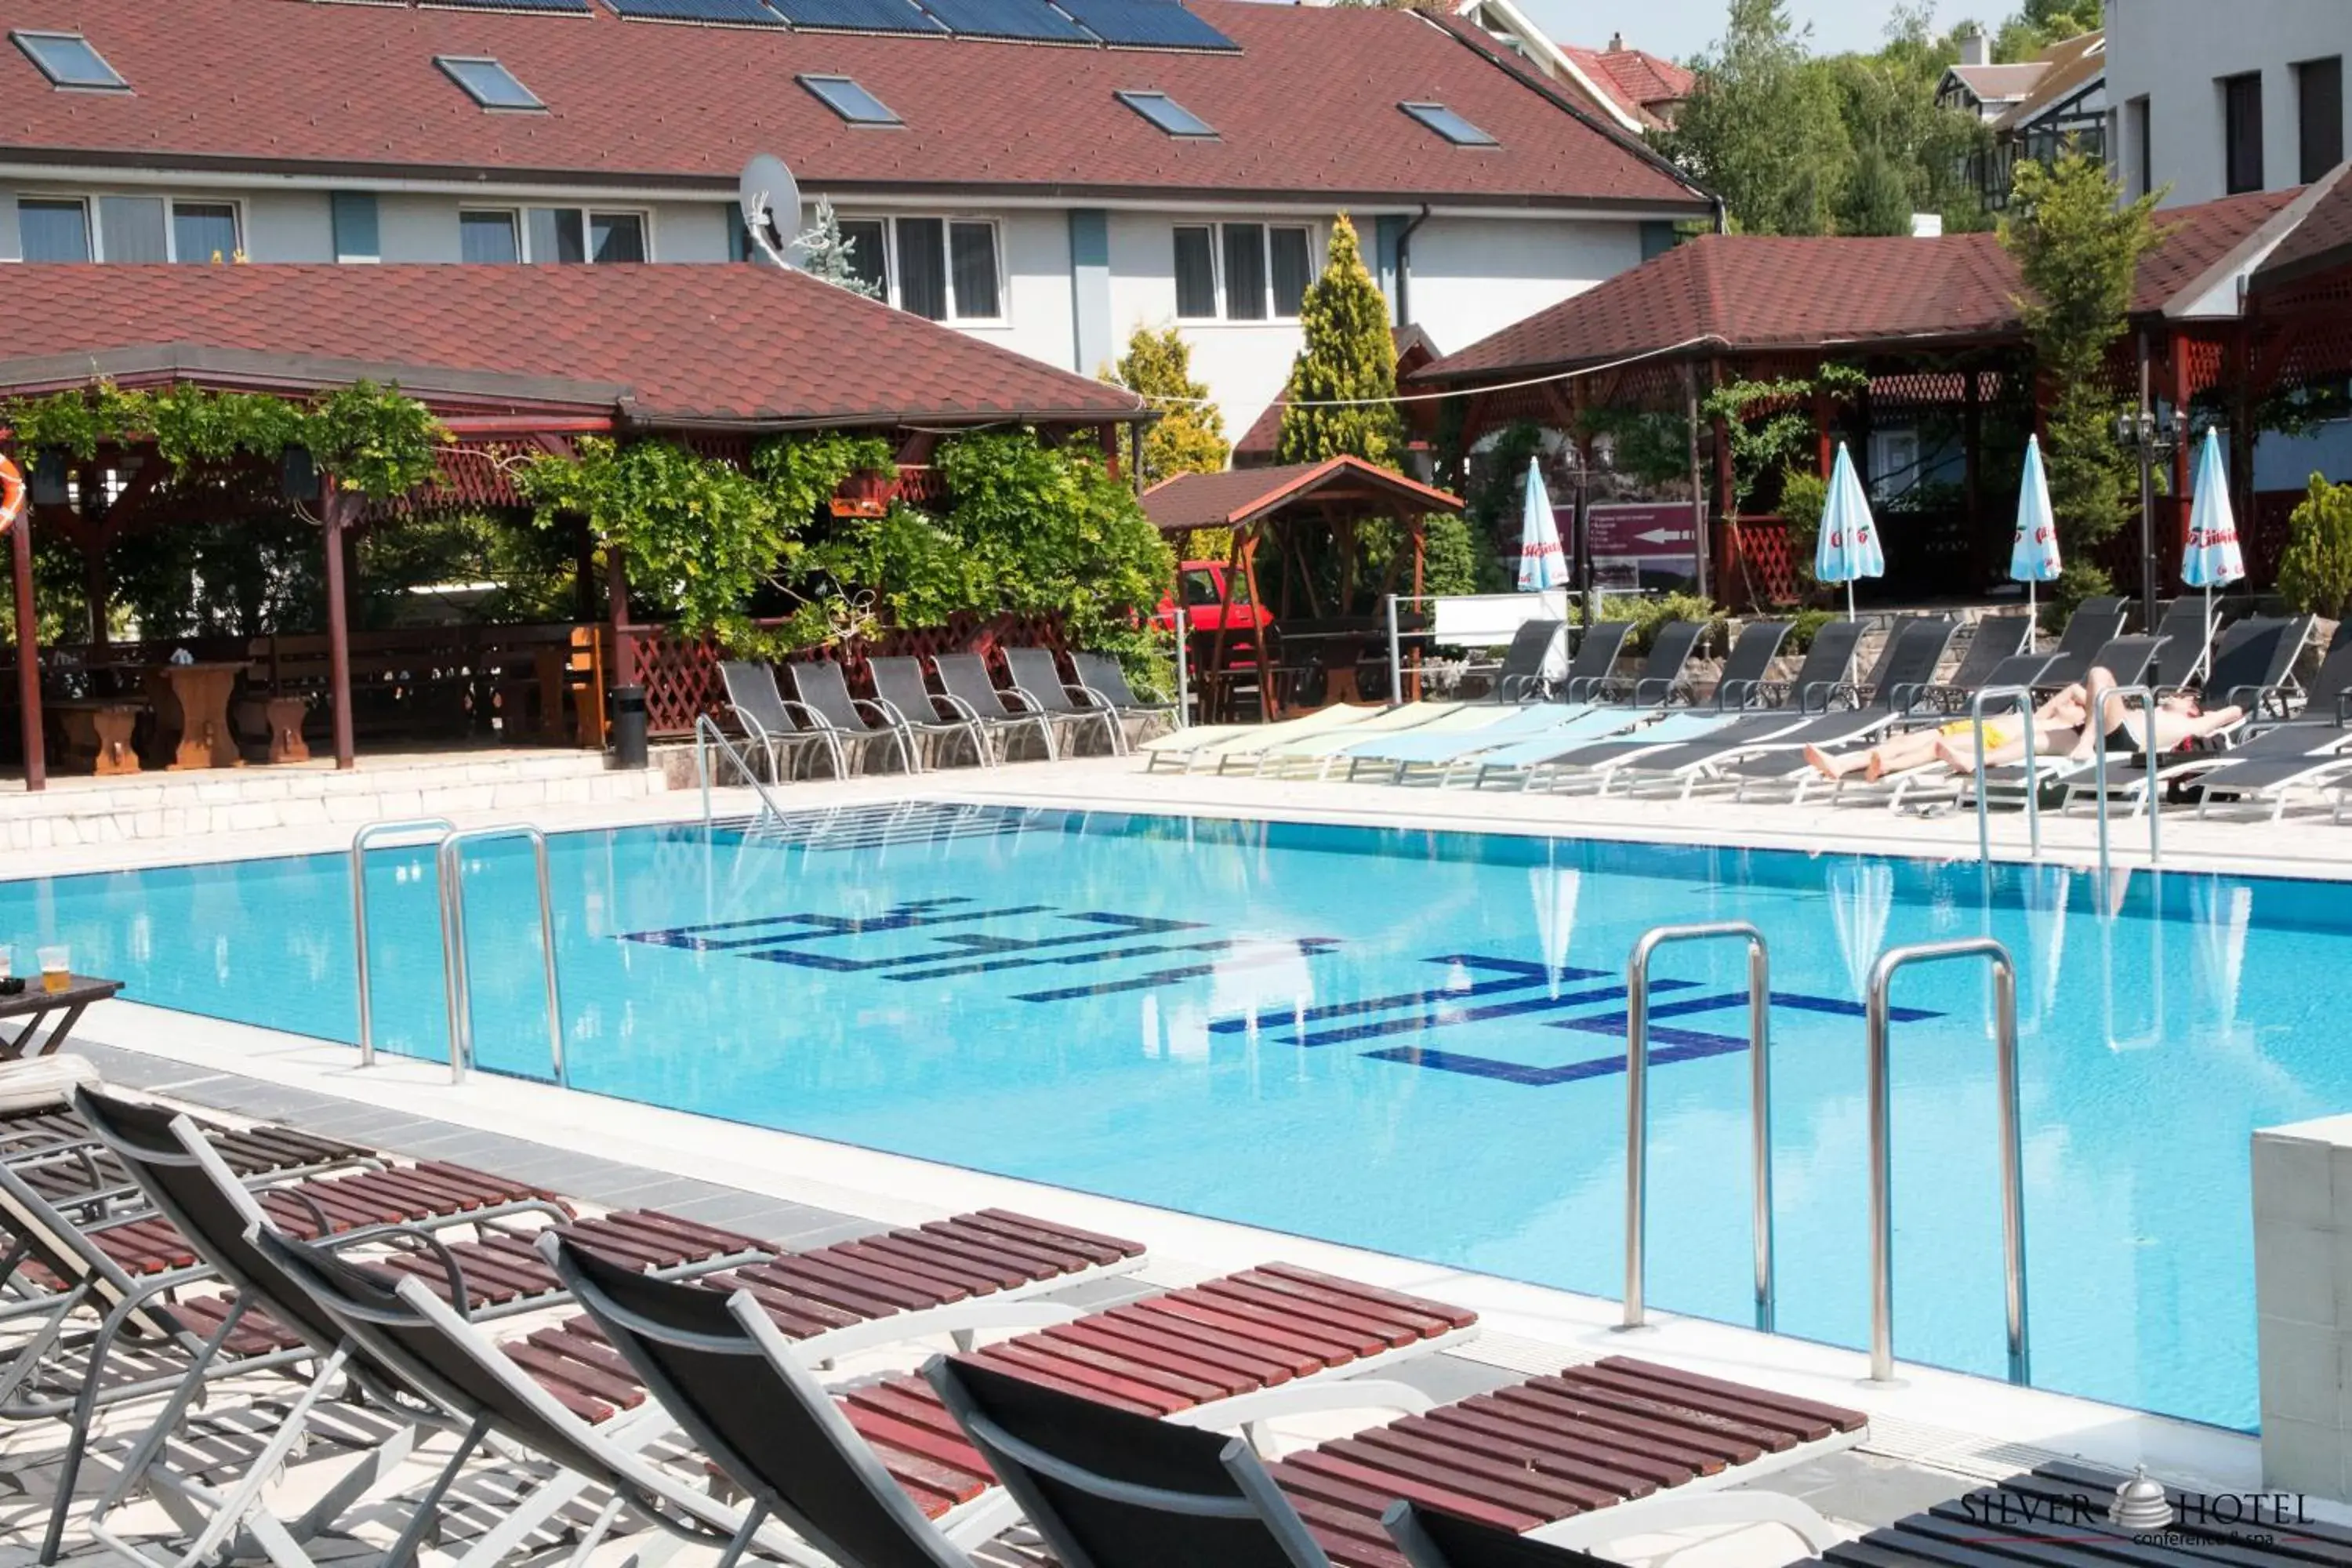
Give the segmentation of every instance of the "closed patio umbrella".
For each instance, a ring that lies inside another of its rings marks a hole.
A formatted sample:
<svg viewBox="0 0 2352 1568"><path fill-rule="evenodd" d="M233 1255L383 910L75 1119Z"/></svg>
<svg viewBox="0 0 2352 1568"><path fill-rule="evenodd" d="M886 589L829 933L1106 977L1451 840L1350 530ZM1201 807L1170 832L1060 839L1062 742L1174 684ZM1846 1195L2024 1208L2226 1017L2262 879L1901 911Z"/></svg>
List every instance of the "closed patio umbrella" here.
<svg viewBox="0 0 2352 1568"><path fill-rule="evenodd" d="M2212 590L2243 579L2244 565L2228 489L2228 478L2217 432L2209 427L2197 461L2189 536L2182 562L2182 581L2188 587L2202 589L2205 595L2205 626L2212 626ZM2206 653L2200 651L2198 668L2201 671Z"/></svg>
<svg viewBox="0 0 2352 1568"><path fill-rule="evenodd" d="M1547 610L1565 620L1565 603L1559 592L1568 584L1569 573L1553 507L1536 459L1530 456L1523 492L1523 529L1517 585L1521 592L1545 595ZM1557 640L1546 658L1541 674L1546 682L1557 681L1566 674L1568 664L1564 637Z"/></svg>
<svg viewBox="0 0 2352 1568"><path fill-rule="evenodd" d="M1868 501L1844 444L1840 443L1818 533L1815 574L1819 582L1845 584L1849 620L1854 618L1853 583L1859 578L1883 576L1885 570L1884 557Z"/></svg>
<svg viewBox="0 0 2352 1568"><path fill-rule="evenodd" d="M2021 476L2018 515L2010 569L2011 578L2026 584L2028 595L2030 647L2039 642L2034 588L2039 583L2054 581L2062 571L2054 519L2037 436L2030 437Z"/></svg>

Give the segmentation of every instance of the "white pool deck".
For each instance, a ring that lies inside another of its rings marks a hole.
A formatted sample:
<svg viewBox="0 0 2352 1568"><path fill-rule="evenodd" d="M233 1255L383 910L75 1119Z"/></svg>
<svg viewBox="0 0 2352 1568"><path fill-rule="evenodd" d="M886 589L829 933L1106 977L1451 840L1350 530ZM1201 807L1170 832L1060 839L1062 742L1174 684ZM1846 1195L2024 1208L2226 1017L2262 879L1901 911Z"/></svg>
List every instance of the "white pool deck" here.
<svg viewBox="0 0 2352 1568"><path fill-rule="evenodd" d="M445 1068L390 1059L362 1072L348 1047L116 1002L91 1013L83 1033L115 1047L473 1129L481 1129L894 1224L988 1205L1017 1208L1149 1242L1158 1278L1172 1282L1281 1258L1463 1304L1481 1312L1486 1331L1465 1354L1527 1373L1612 1353L1633 1353L1868 1411L1873 1422L1869 1451L1956 1476L1992 1479L2056 1454L2126 1468L2137 1464L2185 1485L2245 1491L2260 1487L2258 1445L2247 1436L1907 1364L1895 1385L1869 1384L1862 1353L1657 1312L1650 1328L1621 1332L1616 1302L871 1151L485 1075L453 1088ZM1974 858L1977 826L1967 813L1926 821L1875 806L1659 802L1145 772L1141 759L1098 759L973 771L793 784L775 793L781 805L798 808L926 798L1415 826ZM2304 813L2279 824L2167 817L2165 867L2352 879L2352 831ZM350 824L51 848L5 856L1 879L345 848ZM545 805L529 818L548 830L700 819L701 798L690 789L639 800ZM2045 858L2085 866L2095 858L2091 818L2045 818ZM2145 825L2117 821L2115 864L2145 865ZM1996 856L2021 856L2024 823L2013 813L1994 820ZM714 797L721 815L753 809L751 792L730 789ZM511 812L454 812L465 826L512 819ZM2352 1518L2314 1499L2314 1516Z"/></svg>

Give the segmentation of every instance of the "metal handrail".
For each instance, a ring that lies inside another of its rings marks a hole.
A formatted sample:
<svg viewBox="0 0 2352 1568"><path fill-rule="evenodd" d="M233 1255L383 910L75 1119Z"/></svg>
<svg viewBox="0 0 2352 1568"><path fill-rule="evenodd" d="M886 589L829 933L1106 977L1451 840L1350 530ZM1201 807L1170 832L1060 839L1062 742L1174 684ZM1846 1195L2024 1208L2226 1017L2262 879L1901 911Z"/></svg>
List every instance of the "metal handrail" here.
<svg viewBox="0 0 2352 1568"><path fill-rule="evenodd" d="M2038 859L2041 852L2036 737L2032 690L2023 685L1981 688L1971 696L1970 711L1976 753L1974 784L1979 840L1979 862L1990 862L1990 823L1987 787L1984 710L1987 701L1995 698L2016 699L2023 721L2026 780L2025 806L2029 826L2029 859Z"/></svg>
<svg viewBox="0 0 2352 1568"><path fill-rule="evenodd" d="M1399 610L1399 596L1392 593L1386 596L1387 637L1390 679L1389 703L1391 708L1401 705L1403 700L1403 689Z"/></svg>
<svg viewBox="0 0 2352 1568"><path fill-rule="evenodd" d="M365 826L355 834L349 851L354 929L360 1064L362 1068L373 1065L375 1056L368 946L368 925L365 879L365 854L372 843L380 837L430 831L441 836L455 831L455 824L444 817L383 821ZM436 861L436 897L440 894Z"/></svg>
<svg viewBox="0 0 2352 1568"><path fill-rule="evenodd" d="M1773 1331L1775 1311L1774 1258L1769 1042L1769 976L1766 939L1756 926L1744 921L1656 927L1645 932L1633 947L1627 969L1627 1129L1624 1299L1622 1328L1637 1328L1644 1323L1644 1246L1646 1217L1646 1084L1650 962L1657 948L1669 942L1728 938L1745 939L1748 949L1753 1189L1752 1220L1756 1323L1759 1331Z"/></svg>
<svg viewBox="0 0 2352 1568"><path fill-rule="evenodd" d="M764 820L771 817L780 820L784 816L743 752L721 731L709 714L697 716L695 730L695 758L701 797L704 826L709 826L713 820L710 772L708 758L708 746L714 742L737 766L743 779L753 788L761 801Z"/></svg>
<svg viewBox="0 0 2352 1568"><path fill-rule="evenodd" d="M1188 728L1191 723L1191 692L1189 644L1190 631L1189 616L1185 607L1179 605L1172 609L1171 617L1174 638L1174 653L1176 681L1176 703L1174 720L1177 729Z"/></svg>
<svg viewBox="0 0 2352 1568"><path fill-rule="evenodd" d="M546 835L530 824L508 824L449 832L436 845L445 953L445 997L449 1017L451 1082L462 1083L474 1063L469 974L465 938L463 868L460 852L465 844L517 836L530 840L534 855L541 932L551 1059L555 1082L568 1088Z"/></svg>
<svg viewBox="0 0 2352 1568"><path fill-rule="evenodd" d="M1866 1004L1869 1108L1871 1313L1870 1380L1879 1383L1894 1380L1892 1309L1891 1105L1888 994L1894 973L1910 963L1976 957L1989 958L1994 967L1997 1039L1997 1090L2000 1100L2001 1171L2009 1382L2022 1386L2030 1382L2014 964L2005 946L1990 937L1981 937L1891 948L1882 953L1872 969Z"/></svg>
<svg viewBox="0 0 2352 1568"><path fill-rule="evenodd" d="M2086 715L2085 724L2097 731L2094 753L2096 796L2098 866L2103 883L2110 869L2108 771L2104 706L2108 700L2121 700L2133 695L2142 699L2146 718L2143 743L2146 770L2146 809L2149 836L2149 863L2152 868L2160 863L2160 808L2156 794L2157 780L2156 699L2152 689L2145 684L2112 688L2100 702L2101 712Z"/></svg>

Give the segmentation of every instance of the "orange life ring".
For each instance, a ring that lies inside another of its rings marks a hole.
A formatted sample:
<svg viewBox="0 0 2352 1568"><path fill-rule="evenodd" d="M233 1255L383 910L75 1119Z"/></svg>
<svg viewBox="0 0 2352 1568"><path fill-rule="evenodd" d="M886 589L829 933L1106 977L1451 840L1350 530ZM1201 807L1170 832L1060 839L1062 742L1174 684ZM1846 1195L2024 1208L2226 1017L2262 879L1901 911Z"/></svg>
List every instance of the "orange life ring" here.
<svg viewBox="0 0 2352 1568"><path fill-rule="evenodd" d="M0 536L4 534L25 517L27 502L26 487L17 465L5 455L0 455Z"/></svg>

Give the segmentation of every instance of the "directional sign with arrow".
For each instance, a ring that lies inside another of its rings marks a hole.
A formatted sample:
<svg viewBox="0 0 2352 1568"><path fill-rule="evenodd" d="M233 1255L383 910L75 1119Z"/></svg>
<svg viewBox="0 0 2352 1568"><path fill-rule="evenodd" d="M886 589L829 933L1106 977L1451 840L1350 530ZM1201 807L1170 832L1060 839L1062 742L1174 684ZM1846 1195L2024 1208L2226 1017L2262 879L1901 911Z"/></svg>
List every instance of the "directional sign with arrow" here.
<svg viewBox="0 0 2352 1568"><path fill-rule="evenodd" d="M1667 556L1689 556L1696 545L1695 510L1687 503L1597 504L1587 508L1591 555L1595 558Z"/></svg>

